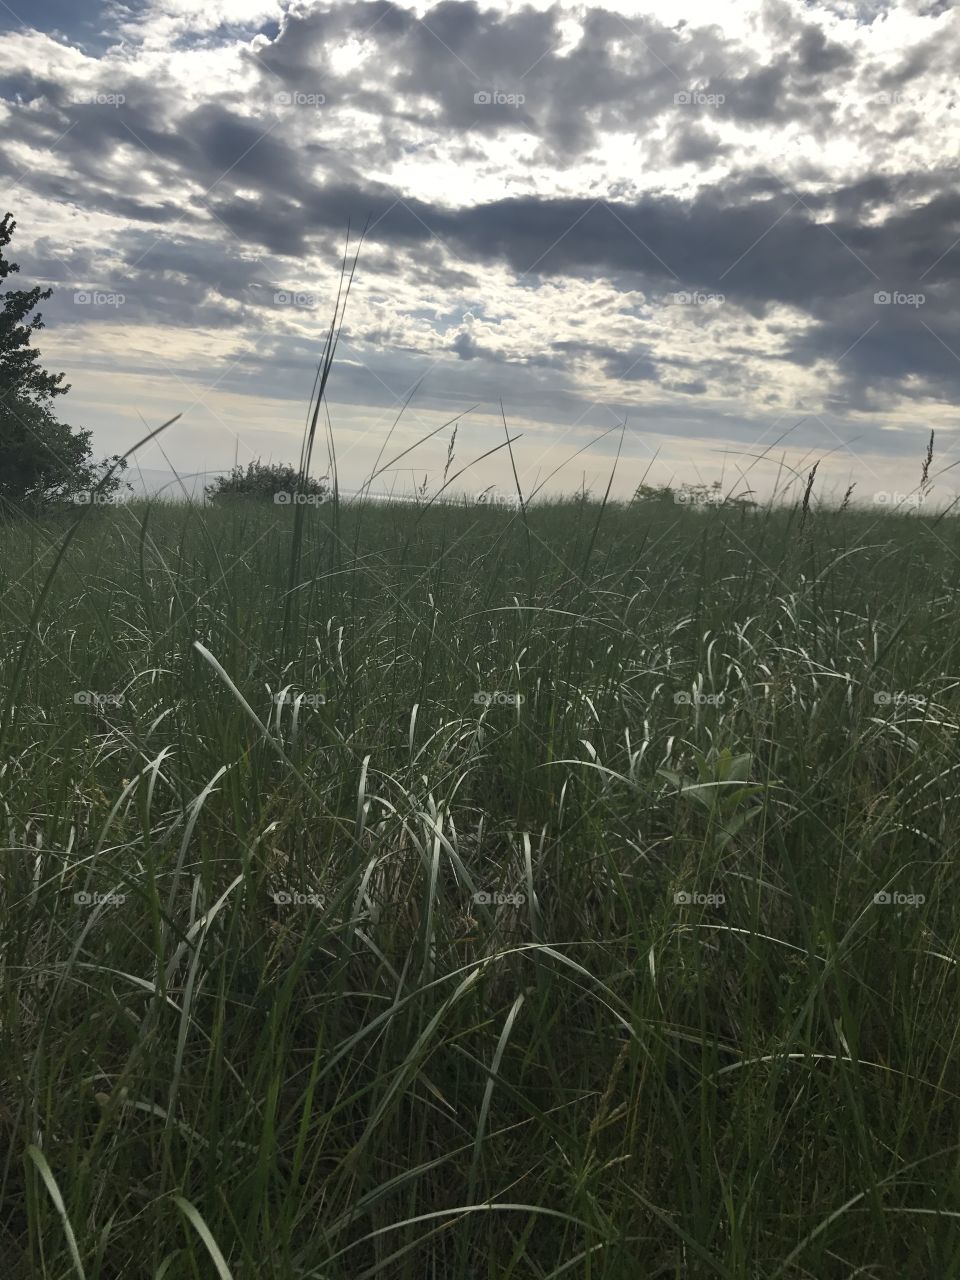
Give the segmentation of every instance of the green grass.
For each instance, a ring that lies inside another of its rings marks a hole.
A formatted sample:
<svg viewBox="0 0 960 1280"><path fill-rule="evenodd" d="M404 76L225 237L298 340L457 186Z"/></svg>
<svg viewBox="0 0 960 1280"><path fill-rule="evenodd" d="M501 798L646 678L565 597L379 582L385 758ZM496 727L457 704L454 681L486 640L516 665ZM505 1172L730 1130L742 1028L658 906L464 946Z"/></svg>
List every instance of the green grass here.
<svg viewBox="0 0 960 1280"><path fill-rule="evenodd" d="M0 894L0 1253L5 1277L471 1280L672 1277L960 1277L960 1104L958 976L960 521L908 514L813 511L800 535L800 511L569 503L515 513L450 505L110 509L88 511L51 578L66 519L0 527L2 890ZM922 902L874 903L880 891L924 896ZM124 899L77 903L79 893Z"/></svg>

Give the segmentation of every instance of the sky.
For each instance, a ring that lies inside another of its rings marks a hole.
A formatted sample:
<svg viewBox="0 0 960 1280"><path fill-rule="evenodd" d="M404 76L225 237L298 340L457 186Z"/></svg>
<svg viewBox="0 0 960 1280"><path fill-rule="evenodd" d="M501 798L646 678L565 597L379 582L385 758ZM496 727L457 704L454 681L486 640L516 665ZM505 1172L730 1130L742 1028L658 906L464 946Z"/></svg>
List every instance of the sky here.
<svg viewBox="0 0 960 1280"><path fill-rule="evenodd" d="M52 286L39 343L46 367L65 371L72 390L56 406L63 419L91 430L98 454L120 452L177 412L181 419L137 457L142 468L209 472L258 458L296 462L317 363L336 307L342 260L364 233L326 400L342 486L359 486L379 464L410 449L375 487L438 486L453 432L457 489L513 488L505 425L524 492L588 489L628 497L638 483L722 483L725 490L767 497L777 485L800 485L818 460L818 491L883 503L914 491L931 429L939 494L960 492L957 406L960 394L959 16L940 0L787 3L783 0L620 0L594 5L211 0L0 0L0 204L16 215L17 283Z"/></svg>

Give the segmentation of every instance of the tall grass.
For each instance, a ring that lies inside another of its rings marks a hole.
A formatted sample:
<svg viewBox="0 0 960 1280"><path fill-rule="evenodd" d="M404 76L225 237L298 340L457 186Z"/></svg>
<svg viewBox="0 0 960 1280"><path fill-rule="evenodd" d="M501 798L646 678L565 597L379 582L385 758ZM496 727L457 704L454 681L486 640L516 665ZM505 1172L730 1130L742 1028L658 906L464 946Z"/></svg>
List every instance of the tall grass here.
<svg viewBox="0 0 960 1280"><path fill-rule="evenodd" d="M960 1275L960 1087L957 1046L960 525L953 519L802 508L745 511L576 501L508 511L452 504L115 508L91 511L62 554L55 521L0 529L2 680L15 691L2 745L0 1244L4 1276L292 1279L574 1277L952 1277Z"/></svg>

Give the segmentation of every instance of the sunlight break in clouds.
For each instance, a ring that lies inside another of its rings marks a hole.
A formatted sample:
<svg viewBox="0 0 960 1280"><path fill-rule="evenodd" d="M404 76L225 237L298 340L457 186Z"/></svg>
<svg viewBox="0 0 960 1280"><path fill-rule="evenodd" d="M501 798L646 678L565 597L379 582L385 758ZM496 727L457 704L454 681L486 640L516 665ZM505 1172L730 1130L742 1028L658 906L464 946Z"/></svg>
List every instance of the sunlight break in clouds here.
<svg viewBox="0 0 960 1280"><path fill-rule="evenodd" d="M167 442L177 465L227 465L239 455L292 450L327 324L347 227L368 230L330 392L330 416L345 438L340 462L355 479L379 446L374 436L416 386L405 428L412 439L475 404L461 431L460 448L480 454L502 431L499 402L522 438L517 455L530 478L559 447L571 454L611 427L627 423L617 487L628 492L652 459L711 479L780 438L796 465L831 450L823 473L891 486L915 461L931 426L949 452L960 368L960 326L956 290L960 213L955 174L957 16L943 5L703 5L523 6L273 3L266 0L131 0L83 7L52 2L6 18L0 38L0 155L24 278L52 284L43 354L72 381L70 420L93 428L103 452L127 445L147 417L183 409L193 426ZM617 447L610 435L579 458L603 474ZM94 289L125 300L113 308L77 305L73 296ZM424 449L424 466L443 465L440 447Z"/></svg>

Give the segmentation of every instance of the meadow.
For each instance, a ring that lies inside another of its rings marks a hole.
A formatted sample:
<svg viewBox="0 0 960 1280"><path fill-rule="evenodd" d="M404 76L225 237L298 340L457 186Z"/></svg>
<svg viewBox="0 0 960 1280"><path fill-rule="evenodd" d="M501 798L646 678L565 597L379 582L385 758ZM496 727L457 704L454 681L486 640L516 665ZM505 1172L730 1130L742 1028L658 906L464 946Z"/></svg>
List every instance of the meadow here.
<svg viewBox="0 0 960 1280"><path fill-rule="evenodd" d="M514 1280L714 1277L778 1280L960 1276L960 1080L959 1061L960 521L910 511L555 501L514 512L459 503L180 506L134 503L89 511L69 541L67 516L0 525L0 791L4 829L0 898L0 1254L7 1279Z"/></svg>

